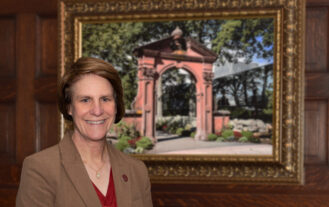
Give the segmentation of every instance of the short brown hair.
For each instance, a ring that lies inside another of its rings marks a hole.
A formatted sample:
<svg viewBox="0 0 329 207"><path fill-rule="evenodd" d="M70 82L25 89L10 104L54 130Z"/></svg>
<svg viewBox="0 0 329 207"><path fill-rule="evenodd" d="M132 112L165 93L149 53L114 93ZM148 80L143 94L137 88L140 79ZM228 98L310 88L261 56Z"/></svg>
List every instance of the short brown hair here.
<svg viewBox="0 0 329 207"><path fill-rule="evenodd" d="M72 85L80 79L83 75L90 74L94 74L104 78L108 80L111 84L114 90L115 99L116 105L116 111L115 123L117 123L121 120L124 115L125 111L123 97L123 92L121 80L118 71L114 69L112 65L100 59L89 57L82 57L72 64L71 68L67 69L62 77L59 81L58 88L58 93L59 109L62 114L66 120L73 121L72 116L68 114L69 107L72 101L72 96L71 89Z"/></svg>

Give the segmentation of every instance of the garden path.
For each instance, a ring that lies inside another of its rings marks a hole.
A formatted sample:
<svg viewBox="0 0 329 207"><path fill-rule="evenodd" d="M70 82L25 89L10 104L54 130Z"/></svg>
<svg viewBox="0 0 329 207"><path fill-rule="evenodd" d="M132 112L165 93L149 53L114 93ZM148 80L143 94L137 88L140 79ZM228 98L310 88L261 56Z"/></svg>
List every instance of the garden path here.
<svg viewBox="0 0 329 207"><path fill-rule="evenodd" d="M153 149L148 151L147 154L230 154L237 155L235 154L244 155L272 155L272 145L260 143L260 144L251 143L229 142L205 141L195 140L189 137L180 137L176 135L161 134L161 135L156 137L158 141L153 148Z"/></svg>

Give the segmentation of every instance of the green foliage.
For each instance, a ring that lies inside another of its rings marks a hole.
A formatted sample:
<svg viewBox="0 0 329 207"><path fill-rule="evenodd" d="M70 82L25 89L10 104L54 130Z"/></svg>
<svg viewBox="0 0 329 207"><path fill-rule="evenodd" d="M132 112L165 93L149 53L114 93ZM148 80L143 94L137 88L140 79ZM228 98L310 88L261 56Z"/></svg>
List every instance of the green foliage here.
<svg viewBox="0 0 329 207"><path fill-rule="evenodd" d="M156 121L156 130L161 130L166 131L167 126L169 122L169 121L164 119L160 119Z"/></svg>
<svg viewBox="0 0 329 207"><path fill-rule="evenodd" d="M222 131L222 137L224 137L226 139L230 137L234 137L234 133L233 130L229 129L226 129Z"/></svg>
<svg viewBox="0 0 329 207"><path fill-rule="evenodd" d="M245 136L248 140L252 138L253 137L253 133L249 131L242 131L241 133L244 138Z"/></svg>
<svg viewBox="0 0 329 207"><path fill-rule="evenodd" d="M135 138L140 136L139 132L134 125L129 125L123 121L120 121L119 123L115 125L114 131L115 131L119 139L123 136L127 136L133 138Z"/></svg>
<svg viewBox="0 0 329 207"><path fill-rule="evenodd" d="M183 128L179 128L176 130L176 134L180 136L182 136L184 131L184 129Z"/></svg>
<svg viewBox="0 0 329 207"><path fill-rule="evenodd" d="M128 142L128 140L132 139L131 138L127 136L122 136L119 140L115 145L115 147L121 151L123 151L130 146Z"/></svg>
<svg viewBox="0 0 329 207"><path fill-rule="evenodd" d="M184 129L188 131L192 130L192 128L193 128L191 124L186 124L184 128Z"/></svg>
<svg viewBox="0 0 329 207"><path fill-rule="evenodd" d="M172 134L176 134L180 136L190 136L191 132L196 130L193 128L191 124L191 120L187 119L184 117L177 116L175 117L167 117L160 119L159 118L156 122L156 130L161 130L168 133Z"/></svg>
<svg viewBox="0 0 329 207"><path fill-rule="evenodd" d="M273 90L266 90L266 92L265 93L268 98L267 108L264 109L263 112L268 115L272 115L273 113Z"/></svg>
<svg viewBox="0 0 329 207"><path fill-rule="evenodd" d="M138 148L149 149L153 146L152 142L149 138L144 136L145 137L143 137L138 141L136 143L136 147Z"/></svg>
<svg viewBox="0 0 329 207"><path fill-rule="evenodd" d="M175 120L175 121L168 122L168 124L167 131L172 134L175 134L178 128L184 128L184 124L183 122L179 120Z"/></svg>
<svg viewBox="0 0 329 207"><path fill-rule="evenodd" d="M194 138L196 134L196 132L191 132L190 135L191 138Z"/></svg>
<svg viewBox="0 0 329 207"><path fill-rule="evenodd" d="M209 141L215 141L217 139L217 135L212 133L213 134L209 134L207 138L208 138Z"/></svg>
<svg viewBox="0 0 329 207"><path fill-rule="evenodd" d="M216 38L212 39L213 46L212 50L219 54L219 60L223 63L226 59L230 62L237 62L240 57L245 57L247 62L250 62L255 54L260 58L271 58L273 55L273 48L274 26L274 22L272 18L258 18L254 19L234 20L226 21L221 24L220 30L217 34ZM231 51L238 51L234 53Z"/></svg>
<svg viewBox="0 0 329 207"><path fill-rule="evenodd" d="M249 141L247 137L241 137L241 139L240 137L238 141L240 142L244 142L242 143L247 142Z"/></svg>
<svg viewBox="0 0 329 207"><path fill-rule="evenodd" d="M260 139L256 137L254 137L252 132L248 131L242 131L241 134L242 132L242 136L247 138L249 142L258 143L260 143Z"/></svg>
<svg viewBox="0 0 329 207"><path fill-rule="evenodd" d="M124 102L126 110L127 109L131 109L131 102L133 101L137 94L137 83L136 74L137 76L136 70L130 70L127 74L123 75L122 80L122 85L124 93L123 94Z"/></svg>
<svg viewBox="0 0 329 207"><path fill-rule="evenodd" d="M215 140L219 142L224 142L226 139L223 137L219 137Z"/></svg>
<svg viewBox="0 0 329 207"><path fill-rule="evenodd" d="M142 154L144 152L144 148L140 147L138 147L135 149L135 153L140 154Z"/></svg>
<svg viewBox="0 0 329 207"><path fill-rule="evenodd" d="M140 134L139 133L134 126L129 125L122 121L115 125L116 126L114 130L117 133L118 141L115 145L117 149L126 153L139 153L144 151L140 149L141 146L144 150L143 146L143 142L144 144L145 140L141 142L137 145L138 142L144 138L140 138Z"/></svg>

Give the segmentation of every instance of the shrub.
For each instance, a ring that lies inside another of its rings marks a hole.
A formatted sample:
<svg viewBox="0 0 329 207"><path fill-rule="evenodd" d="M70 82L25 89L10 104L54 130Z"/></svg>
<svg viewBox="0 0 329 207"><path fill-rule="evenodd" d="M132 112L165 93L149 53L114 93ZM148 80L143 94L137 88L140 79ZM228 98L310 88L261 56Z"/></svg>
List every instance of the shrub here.
<svg viewBox="0 0 329 207"><path fill-rule="evenodd" d="M168 121L166 120L160 119L162 120L158 120L156 123L156 130L161 130L165 131L167 129Z"/></svg>
<svg viewBox="0 0 329 207"><path fill-rule="evenodd" d="M225 141L225 138L223 137L218 137L216 140L216 141L221 142Z"/></svg>
<svg viewBox="0 0 329 207"><path fill-rule="evenodd" d="M185 130L189 131L193 128L191 124L186 124L184 128Z"/></svg>
<svg viewBox="0 0 329 207"><path fill-rule="evenodd" d="M194 138L196 134L196 132L191 132L190 135L190 137Z"/></svg>
<svg viewBox="0 0 329 207"><path fill-rule="evenodd" d="M168 132L172 134L176 134L176 130L179 128L183 128L184 130L184 126L185 126L182 121L176 120L174 121L168 122Z"/></svg>
<svg viewBox="0 0 329 207"><path fill-rule="evenodd" d="M248 138L248 140L253 137L253 133L249 131L242 131L241 133L243 137L244 137Z"/></svg>
<svg viewBox="0 0 329 207"><path fill-rule="evenodd" d="M136 142L136 146L137 148L140 147L144 149L149 149L153 146L152 142L149 138L144 136L144 137L141 138L141 139Z"/></svg>
<svg viewBox="0 0 329 207"><path fill-rule="evenodd" d="M144 152L144 149L142 147L138 147L135 149L135 153L136 153L140 154Z"/></svg>
<svg viewBox="0 0 329 207"><path fill-rule="evenodd" d="M247 138L249 142L258 143L260 143L260 139L256 137L254 137L252 132L248 131L242 131L242 136Z"/></svg>
<svg viewBox="0 0 329 207"><path fill-rule="evenodd" d="M249 141L247 137L242 137L237 141L242 142L248 142Z"/></svg>
<svg viewBox="0 0 329 207"><path fill-rule="evenodd" d="M183 134L184 129L183 128L179 128L176 130L176 134L180 136L184 135Z"/></svg>
<svg viewBox="0 0 329 207"><path fill-rule="evenodd" d="M234 135L233 130L229 129L227 129L222 132L222 137L224 137L226 139L230 137L234 137Z"/></svg>
<svg viewBox="0 0 329 207"><path fill-rule="evenodd" d="M130 146L128 142L129 138L130 137L123 137L119 139L119 140L115 145L115 147L121 151L125 151L123 150L127 148Z"/></svg>
<svg viewBox="0 0 329 207"><path fill-rule="evenodd" d="M215 141L217 139L217 135L215 134L209 134L207 138L208 138L209 141Z"/></svg>
<svg viewBox="0 0 329 207"><path fill-rule="evenodd" d="M115 125L115 129L114 130L116 133L119 139L123 136L135 137L139 137L140 136L139 131L137 131L135 126L133 125L129 125L122 121L120 122L119 123Z"/></svg>

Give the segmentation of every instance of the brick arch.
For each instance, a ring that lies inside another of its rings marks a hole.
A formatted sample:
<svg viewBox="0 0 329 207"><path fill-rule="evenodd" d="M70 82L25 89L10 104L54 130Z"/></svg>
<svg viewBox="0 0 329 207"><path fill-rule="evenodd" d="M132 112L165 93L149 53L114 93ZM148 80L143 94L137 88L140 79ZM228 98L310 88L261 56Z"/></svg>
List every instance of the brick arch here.
<svg viewBox="0 0 329 207"><path fill-rule="evenodd" d="M164 73L170 70L175 70L182 69L186 71L191 74L191 75L195 81L195 95L197 95L197 82L198 82L197 78L193 72L194 72L191 68L183 67L185 66L177 68L177 67L173 65L169 65L163 68L159 69L159 78L155 83L155 88L156 92L155 99L157 99L159 95L162 95L162 90L161 92L162 87L161 82L161 78ZM162 116L162 106L157 100L155 101L156 105L155 109L156 111L156 115L158 115ZM196 101L195 99L195 103L196 105Z"/></svg>
<svg viewBox="0 0 329 207"><path fill-rule="evenodd" d="M203 78L198 76L197 75L194 69L189 67L190 66L184 65L183 65L179 67L176 66L178 65L172 64L168 65L167 65L162 68L159 69L158 72L159 77L168 70L175 68L178 69L182 68L183 69L187 71L193 75L196 81L197 82L202 81L199 79Z"/></svg>
<svg viewBox="0 0 329 207"><path fill-rule="evenodd" d="M185 51L173 51L169 46L174 40L172 36L164 39L145 45L135 49L134 52L138 59L138 93L132 106L134 110L139 112L142 116L141 132L143 136L147 136L154 139L156 143L155 132L155 99L156 87L158 83L158 77L170 68L183 68L190 72L196 78L196 127L197 129L195 139L202 140L207 140L207 135L213 131L212 102L212 76L213 78L212 66L217 57L218 56L196 41L190 38L183 38L187 46Z"/></svg>

